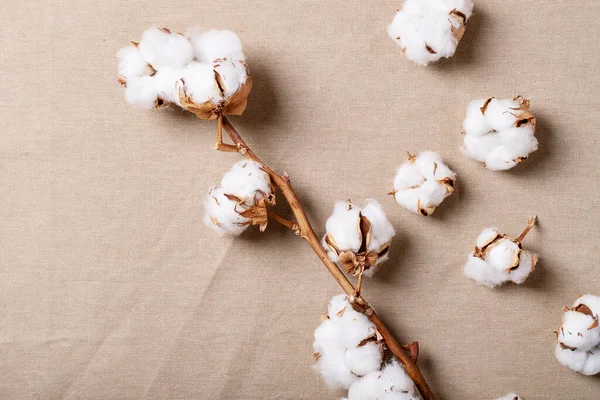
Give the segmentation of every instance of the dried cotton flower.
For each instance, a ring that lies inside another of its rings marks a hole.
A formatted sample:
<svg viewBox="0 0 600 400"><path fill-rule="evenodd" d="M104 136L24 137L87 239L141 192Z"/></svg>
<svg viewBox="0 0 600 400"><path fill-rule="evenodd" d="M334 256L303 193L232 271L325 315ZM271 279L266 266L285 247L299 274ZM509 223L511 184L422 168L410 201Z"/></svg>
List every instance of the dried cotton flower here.
<svg viewBox="0 0 600 400"><path fill-rule="evenodd" d="M351 201L339 201L335 203L333 213L326 222L326 234L323 239L323 245L328 251L329 258L333 261L340 262L348 272L357 275L363 271L365 276L372 276L375 271L375 266L387 260L390 243L396 231L387 219L379 202L373 199L366 199L362 208L354 205Z"/></svg>
<svg viewBox="0 0 600 400"><path fill-rule="evenodd" d="M402 164L398 170L394 182L394 191L390 192L395 198L398 203L409 210L425 216L431 215L447 196L453 193L456 179L456 174L447 167L441 159L439 154L434 152L423 152L416 157L408 152L408 161Z"/></svg>
<svg viewBox="0 0 600 400"><path fill-rule="evenodd" d="M498 99L493 97L486 99L475 100L469 104L463 126L464 132L463 145L460 150L468 157L484 163L484 166L491 170L507 170L524 161L530 154L538 149L538 142L535 136L536 124L536 119L529 110L530 101L520 96L511 99Z"/></svg>
<svg viewBox="0 0 600 400"><path fill-rule="evenodd" d="M267 207L276 203L269 175L264 171L259 163L251 161L243 160L233 165L232 169L225 174L219 187L212 188L205 199L205 223L219 234L225 234L240 235L249 225L258 225L263 232L266 228L268 220Z"/></svg>
<svg viewBox="0 0 600 400"><path fill-rule="evenodd" d="M404 55L416 64L425 66L442 58L453 56L465 30L467 20L472 14L473 4L472 0L405 0L402 10L398 11L388 29L388 34L401 48Z"/></svg>
<svg viewBox="0 0 600 400"><path fill-rule="evenodd" d="M329 304L328 313L316 330L314 336L315 340L313 346L315 352L314 356L317 361L315 368L321 374L328 385L333 388L342 388L347 389L361 377L379 369L382 362L383 353L381 343L377 341L377 332L373 323L362 313L355 311L346 295L339 295L332 298Z"/></svg>
<svg viewBox="0 0 600 400"><path fill-rule="evenodd" d="M469 255L464 270L465 275L479 283L493 288L510 281L519 284L523 283L530 274L534 270L538 260L538 255L524 250L521 242L537 220L537 217L531 217L523 233L516 239L505 234L500 234L497 228L488 228L482 231L476 241L476 245L473 253Z"/></svg>
<svg viewBox="0 0 600 400"><path fill-rule="evenodd" d="M117 52L119 81L125 88L125 98L128 103L145 108L157 108L167 104L175 104L195 114L202 119L216 119L219 114L241 115L245 109L252 82L246 65L241 42L235 33L228 31L210 30L204 32L192 27L185 35L174 33L166 28L152 27L143 33L142 40L138 43L134 42Z"/></svg>
<svg viewBox="0 0 600 400"><path fill-rule="evenodd" d="M557 343L555 351L557 359L562 364L577 372L587 375L594 375L600 373L600 328L599 324L600 306L600 296L585 295L577 299L572 308L564 308L563 323L557 332Z"/></svg>

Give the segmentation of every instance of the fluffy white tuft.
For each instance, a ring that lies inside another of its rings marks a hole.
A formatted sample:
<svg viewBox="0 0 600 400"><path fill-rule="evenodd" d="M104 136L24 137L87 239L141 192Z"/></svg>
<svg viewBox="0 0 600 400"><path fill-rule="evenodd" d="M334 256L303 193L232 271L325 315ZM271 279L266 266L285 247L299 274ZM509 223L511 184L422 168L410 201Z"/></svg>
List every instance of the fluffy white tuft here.
<svg viewBox="0 0 600 400"><path fill-rule="evenodd" d="M515 239L507 235L500 234L497 228L486 228L481 232L477 238L474 252L469 254L464 269L465 275L479 283L492 288L499 286L507 282L513 282L517 284L523 283L535 268L538 259L537 255L527 250L523 250L519 242Z"/></svg>
<svg viewBox="0 0 600 400"><path fill-rule="evenodd" d="M220 186L211 189L205 199L205 213L204 222L219 234L225 234L240 235L249 225L251 220L239 214L245 210L256 205L258 199L271 197L273 191L269 175L261 168L260 164L252 161L243 160L234 164L231 170L224 175Z"/></svg>
<svg viewBox="0 0 600 400"><path fill-rule="evenodd" d="M380 370L371 372L360 379L353 383L349 390L347 400L416 400L420 398L417 394L415 386L403 367L394 361Z"/></svg>
<svg viewBox="0 0 600 400"><path fill-rule="evenodd" d="M326 222L326 234L323 239L323 245L328 251L329 258L334 261L340 261L340 256L344 253L353 253L359 261L371 254L375 259L375 263L368 261L363 274L369 277L373 275L377 265L387 260L389 247L392 237L395 236L395 230L385 215L379 202L373 199L366 199L362 208L349 201L339 201L335 203L333 213ZM355 268L357 263L345 265L348 272L356 272ZM370 232L365 231L365 225L361 223L361 219L365 219L369 222Z"/></svg>
<svg viewBox="0 0 600 400"><path fill-rule="evenodd" d="M317 361L315 368L323 377L325 381L330 387L347 389L362 376L378 370L382 362L382 347L378 342L374 341L376 337L376 328L365 315L354 310L346 295L339 295L332 298L329 304L327 318L323 320L319 327L315 330L313 347Z"/></svg>
<svg viewBox="0 0 600 400"><path fill-rule="evenodd" d="M439 154L434 152L424 152L415 157L409 154L409 160L401 165L397 172L394 182L394 197L398 203L407 209L422 215L431 215L435 209L441 204L443 200L453 192L456 179L456 174L447 167L443 162Z"/></svg>
<svg viewBox="0 0 600 400"><path fill-rule="evenodd" d="M512 99L501 99L491 98L474 100L468 105L466 116L463 122L464 136L461 151L468 157L484 163L489 170L506 170L512 168L527 158L529 154L537 150L538 142L535 136L535 119L529 111L529 101L519 97Z"/></svg>
<svg viewBox="0 0 600 400"><path fill-rule="evenodd" d="M556 356L560 363L577 372L587 375L594 375L600 373L600 328L599 324L600 308L600 296L585 295L576 300L572 308L566 309L563 318L563 323L557 333L557 343L555 351Z"/></svg>
<svg viewBox="0 0 600 400"><path fill-rule="evenodd" d="M204 32L196 28L188 30L187 36L172 32L164 28L152 27L143 33L142 39L139 44L133 43L117 52L119 81L125 86L125 98L128 103L144 108L153 108L169 103L181 106L180 95L185 95L189 100L198 105L209 102L217 109L241 89L248 77L241 41L234 32L213 30Z"/></svg>
<svg viewBox="0 0 600 400"><path fill-rule="evenodd" d="M462 35L466 21L472 14L473 4L472 0L405 0L402 10L398 11L388 29L388 34L401 48L406 57L417 64L425 66L444 57L451 57L455 52Z"/></svg>

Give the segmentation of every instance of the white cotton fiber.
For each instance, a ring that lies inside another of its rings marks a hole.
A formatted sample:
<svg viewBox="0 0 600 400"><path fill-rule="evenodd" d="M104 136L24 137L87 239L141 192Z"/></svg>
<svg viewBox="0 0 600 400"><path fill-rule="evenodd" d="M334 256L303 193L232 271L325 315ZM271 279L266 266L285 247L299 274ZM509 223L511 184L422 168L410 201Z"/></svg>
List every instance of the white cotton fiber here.
<svg viewBox="0 0 600 400"><path fill-rule="evenodd" d="M443 162L439 154L434 152L423 152L417 156L409 155L409 160L402 164L398 170L394 182L394 190L392 193L398 203L407 209L416 213L427 216L432 214L445 198L452 194L456 180L456 174L447 167Z"/></svg>
<svg viewBox="0 0 600 400"><path fill-rule="evenodd" d="M464 269L465 275L480 284L493 288L508 282L519 284L523 283L534 270L538 260L538 255L523 249L521 242L524 236L535 223L536 218L531 218L525 232L518 238L513 238L505 234L500 234L497 228L486 228L478 235L474 252L469 254Z"/></svg>
<svg viewBox="0 0 600 400"><path fill-rule="evenodd" d="M343 388L347 389L362 376L379 369L382 362L382 348L379 343L375 342L376 328L365 315L354 310L345 294L333 297L329 304L327 317L315 331L313 347L317 361L315 368L321 374L328 385L333 388Z"/></svg>
<svg viewBox="0 0 600 400"><path fill-rule="evenodd" d="M420 65L427 65L444 57L451 57L454 53L464 31L466 21L472 15L473 3L469 0L406 0L401 10L397 12L392 22L388 27L388 34L400 47L407 58Z"/></svg>
<svg viewBox="0 0 600 400"><path fill-rule="evenodd" d="M270 203L273 191L269 175L264 171L258 163L246 160L242 160L234 164L231 170L224 175L220 186L211 189L205 199L205 223L219 234L226 234L239 235L251 224L251 220L241 215L245 211L259 206L258 199L269 199Z"/></svg>
<svg viewBox="0 0 600 400"><path fill-rule="evenodd" d="M464 132L463 145L460 150L467 156L485 164L489 170L506 170L512 168L524 160L538 148L538 142L535 136L536 119L529 111L530 102L522 97L517 97L513 99L500 99L492 98L475 100L469 104L463 126Z"/></svg>
<svg viewBox="0 0 600 400"><path fill-rule="evenodd" d="M599 324L600 308L600 296L585 295L579 298L570 309L566 308L563 317L563 322L557 333L557 342L555 350L556 356L560 363L577 372L587 375L594 375L600 373L600 328Z"/></svg>
<svg viewBox="0 0 600 400"><path fill-rule="evenodd" d="M522 400L524 399L514 393L509 393L507 395L497 399L495 400Z"/></svg>
<svg viewBox="0 0 600 400"><path fill-rule="evenodd" d="M387 260L391 239L395 234L395 230L385 215L379 202L373 199L367 199L362 207L356 205L349 201L339 201L335 203L333 213L326 222L326 233L323 239L323 245L328 251L329 258L334 261L341 261L348 273L357 273L363 267L365 276L372 276L375 271L375 266Z"/></svg>
<svg viewBox="0 0 600 400"><path fill-rule="evenodd" d="M366 375L352 384L349 390L347 400L416 400L420 398L416 393L416 389L414 384L402 366L395 361L386 365L382 370L374 371Z"/></svg>
<svg viewBox="0 0 600 400"><path fill-rule="evenodd" d="M142 39L139 44L134 42L117 52L119 81L125 88L126 102L145 108L159 107L168 103L177 105L194 113L199 117L205 119L215 119L219 114L242 114L251 85L240 40L234 32L213 30L206 32L195 29L189 30L189 38L164 28L153 27L143 33Z"/></svg>

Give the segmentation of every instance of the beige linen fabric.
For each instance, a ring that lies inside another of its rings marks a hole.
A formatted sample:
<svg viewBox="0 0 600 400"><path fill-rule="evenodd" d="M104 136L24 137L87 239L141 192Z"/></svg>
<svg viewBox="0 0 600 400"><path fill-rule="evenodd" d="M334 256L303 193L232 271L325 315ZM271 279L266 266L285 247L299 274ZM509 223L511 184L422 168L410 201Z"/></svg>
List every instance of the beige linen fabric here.
<svg viewBox="0 0 600 400"><path fill-rule="evenodd" d="M216 237L202 222L203 194L239 158L210 150L217 125L177 111L141 111L126 105L116 79L115 52L153 23L181 31L191 25L233 29L241 36L255 82L246 114L232 120L252 148L280 172L287 171L320 234L336 199L379 198L398 232L388 261L374 279L366 281L365 294L402 342L419 341L422 351L419 364L440 399L491 399L514 390L527 399L598 399L600 378L581 376L559 365L554 356L554 330L559 326L563 308L583 292L600 293L598 214L600 186L598 125L600 3L594 0L564 1L479 1L455 59L422 69L405 60L384 30L402 1L100 1L51 1L2 4L0 15L1 74L0 123L0 399L334 399L342 393L330 392L312 369L312 335L329 298L341 292L306 244L276 225L262 235L253 231L236 239ZM469 100L492 95L506 97L520 94L529 98L538 121L540 148L526 163L506 173L491 172L459 153L461 122ZM524 244L541 255L540 265L526 285L489 290L464 277L461 269L479 231L492 224L511 234L518 234L533 213L541 219ZM386 195L406 151L437 150L458 174L458 189L429 219L408 213Z"/></svg>

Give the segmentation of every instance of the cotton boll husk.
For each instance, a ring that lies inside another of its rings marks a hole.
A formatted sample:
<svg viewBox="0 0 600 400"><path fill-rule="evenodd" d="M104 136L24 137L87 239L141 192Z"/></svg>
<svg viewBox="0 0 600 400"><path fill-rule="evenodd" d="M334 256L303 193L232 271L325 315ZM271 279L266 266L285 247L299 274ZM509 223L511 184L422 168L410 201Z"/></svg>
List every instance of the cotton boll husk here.
<svg viewBox="0 0 600 400"><path fill-rule="evenodd" d="M224 194L223 190L217 187L212 189L206 197L204 203L205 215L204 220L205 224L212 228L216 232L221 235L226 234L239 235L248 227L244 224L250 220L243 217L237 212L236 203L228 199Z"/></svg>
<svg viewBox="0 0 600 400"><path fill-rule="evenodd" d="M575 348L579 351L588 351L600 343L600 327L589 329L595 321L595 318L589 315L574 311L566 311L563 317L563 324L561 328L558 332L558 341L570 347Z"/></svg>
<svg viewBox="0 0 600 400"><path fill-rule="evenodd" d="M192 62L185 67L182 72L183 87L187 96L191 97L194 102L200 104L210 101L213 104L217 104L223 100L221 92L219 90L212 65L205 63Z"/></svg>
<svg viewBox="0 0 600 400"><path fill-rule="evenodd" d="M232 61L224 60L215 65L214 70L219 74L220 80L219 82L225 96L226 97L230 97L246 82L247 74L245 65L238 61Z"/></svg>
<svg viewBox="0 0 600 400"><path fill-rule="evenodd" d="M485 164L488 169L493 170L507 170L513 168L517 163L510 152L503 146L499 146L490 151L485 160Z"/></svg>
<svg viewBox="0 0 600 400"><path fill-rule="evenodd" d="M121 49L117 52L118 66L118 75L127 81L134 78L151 75L153 71L148 64L142 57L138 49L135 46L131 45Z"/></svg>
<svg viewBox="0 0 600 400"><path fill-rule="evenodd" d="M179 87L178 83L181 78L182 71L181 70L168 67L165 67L156 72L156 73L153 77L153 82L155 86L158 96L165 101L179 105L180 104L179 97Z"/></svg>
<svg viewBox="0 0 600 400"><path fill-rule="evenodd" d="M242 44L238 36L233 32L226 30L209 30L205 32L201 32L198 28L190 28L186 33L194 47L197 58L203 61L213 62L218 59L227 59L244 61L245 57L242 51Z"/></svg>
<svg viewBox="0 0 600 400"><path fill-rule="evenodd" d="M361 235L359 230L360 208L353 205L349 202L341 201L335 202L333 214L328 219L326 223L326 232L333 237L336 245L339 250L349 250L355 252L359 250L361 243ZM337 261L337 256L325 245L327 249L330 257L333 261Z"/></svg>
<svg viewBox="0 0 600 400"><path fill-rule="evenodd" d="M444 10L449 12L455 9L463 13L468 19L472 15L474 4L472 0L437 0L441 3Z"/></svg>
<svg viewBox="0 0 600 400"><path fill-rule="evenodd" d="M125 100L130 104L138 106L142 108L151 109L155 107L158 94L152 77L148 76L141 76L143 77L133 78L128 80L125 90Z"/></svg>
<svg viewBox="0 0 600 400"><path fill-rule="evenodd" d="M486 261L469 254L464 269L465 275L479 283L492 288L502 285L508 278L508 272L494 268L489 266Z"/></svg>
<svg viewBox="0 0 600 400"><path fill-rule="evenodd" d="M584 304L590 308L594 316L596 315L600 315L600 296L588 295L583 295L574 302L573 308L575 308L581 304Z"/></svg>
<svg viewBox="0 0 600 400"><path fill-rule="evenodd" d="M469 104L467 108L467 113L465 118L463 122L463 129L467 135L481 136L491 131L492 129L486 121L481 109L485 103L486 99L476 99Z"/></svg>
<svg viewBox="0 0 600 400"><path fill-rule="evenodd" d="M156 27L152 27L144 32L138 47L141 54L144 59L157 70L165 67L182 68L194 58L194 53L192 45L187 38L182 35L176 33L172 33L165 29L161 29Z"/></svg>
<svg viewBox="0 0 600 400"><path fill-rule="evenodd" d="M515 127L511 127L499 132L498 135L500 137L501 143L510 155L512 159L526 157L531 153L538 149L538 142L534 135L533 125L528 124L519 128Z"/></svg>
<svg viewBox="0 0 600 400"><path fill-rule="evenodd" d="M396 233L392 225L388 220L379 202L374 199L366 199L361 212L361 214L368 219L371 224L372 232L371 240L367 250L377 251L394 237Z"/></svg>
<svg viewBox="0 0 600 400"><path fill-rule="evenodd" d="M273 192L269 175L264 171L259 163L253 161L241 160L233 165L231 169L223 177L221 183L221 187L225 193L236 196L250 205L253 205L255 197L259 198L266 197Z"/></svg>
<svg viewBox="0 0 600 400"><path fill-rule="evenodd" d="M496 148L501 145L501 139L499 135L495 134L489 134L478 136L468 134L463 137L463 144L461 148L462 153L467 156L480 162L486 162L489 153Z"/></svg>

